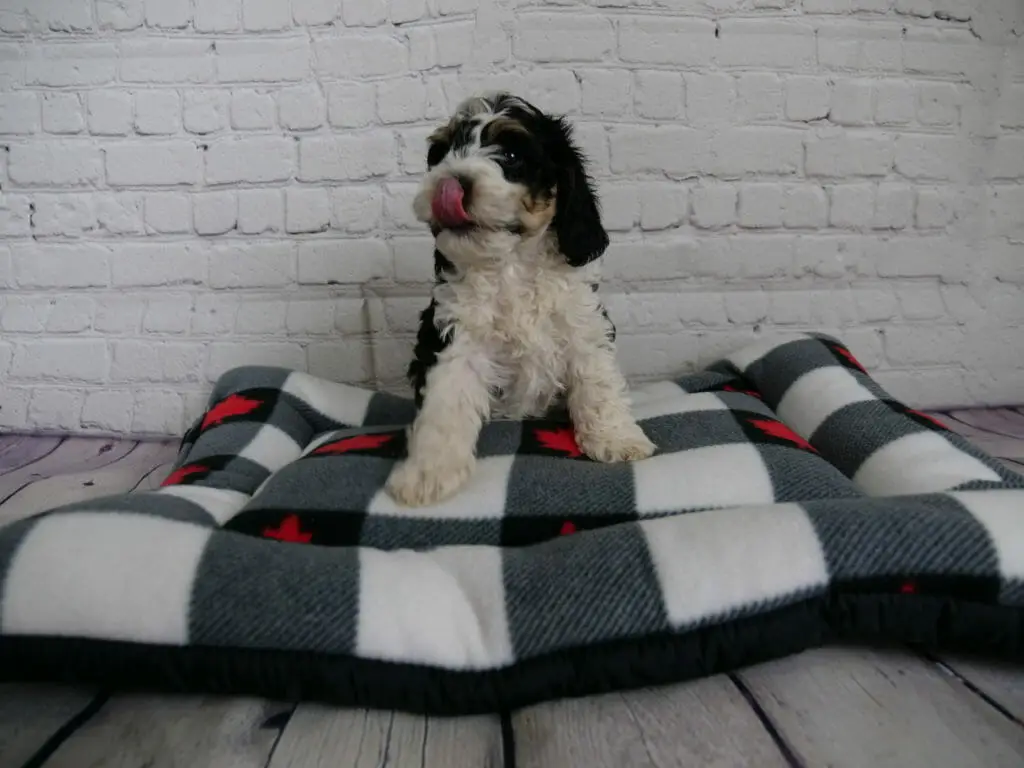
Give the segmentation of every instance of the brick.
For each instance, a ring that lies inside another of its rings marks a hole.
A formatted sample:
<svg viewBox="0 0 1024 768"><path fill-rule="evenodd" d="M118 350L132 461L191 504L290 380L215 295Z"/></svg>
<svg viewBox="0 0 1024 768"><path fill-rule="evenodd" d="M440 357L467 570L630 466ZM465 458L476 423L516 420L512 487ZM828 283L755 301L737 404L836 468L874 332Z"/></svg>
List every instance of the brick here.
<svg viewBox="0 0 1024 768"><path fill-rule="evenodd" d="M945 306L937 286L927 286L925 287L906 287L899 290L898 297L902 317L907 320L935 320L943 318L946 314Z"/></svg>
<svg viewBox="0 0 1024 768"><path fill-rule="evenodd" d="M1005 128L1019 128L1024 127L1024 85L1016 84L1010 84L1004 90L998 105L998 116L999 124Z"/></svg>
<svg viewBox="0 0 1024 768"><path fill-rule="evenodd" d="M284 230L284 208L281 191L277 189L253 189L238 191L238 218L237 227L240 233L256 235L268 232L279 232Z"/></svg>
<svg viewBox="0 0 1024 768"><path fill-rule="evenodd" d="M384 203L384 219L387 224L399 229L422 228L423 226L415 217L412 210L414 198L420 186L414 183L390 183L385 186Z"/></svg>
<svg viewBox="0 0 1024 768"><path fill-rule="evenodd" d="M86 124L82 101L80 95L76 93L60 92L51 92L43 94L42 107L42 124L45 131L56 134L77 134L85 130Z"/></svg>
<svg viewBox="0 0 1024 768"><path fill-rule="evenodd" d="M188 141L167 140L109 145L105 150L107 182L114 186L161 186L198 183L202 175L202 153L198 146Z"/></svg>
<svg viewBox="0 0 1024 768"><path fill-rule="evenodd" d="M636 111L639 116L651 119L675 119L683 116L685 112L685 84L679 73L653 70L637 72L635 76L634 95L634 103Z"/></svg>
<svg viewBox="0 0 1024 768"><path fill-rule="evenodd" d="M989 178L1003 180L1009 180L1024 179L1024 136L1016 135L1006 135L996 139L991 156Z"/></svg>
<svg viewBox="0 0 1024 768"><path fill-rule="evenodd" d="M806 148L806 173L810 176L828 176L835 177L858 176L884 176L892 169L894 153L892 139L886 136L863 136L839 135L808 138Z"/></svg>
<svg viewBox="0 0 1024 768"><path fill-rule="evenodd" d="M180 127L181 104L178 95L175 91L164 90L139 91L135 95L135 109L134 124L136 132L142 135L165 135L177 133Z"/></svg>
<svg viewBox="0 0 1024 768"><path fill-rule="evenodd" d="M92 198L86 194L56 194L36 195L34 199L35 210L32 219L33 233L38 236L52 236L79 237L96 228L96 213Z"/></svg>
<svg viewBox="0 0 1024 768"><path fill-rule="evenodd" d="M314 44L314 56L317 66L317 72L322 76L341 78L357 78L400 75L408 71L409 52L402 41L391 35L369 33L361 37L325 38L316 40Z"/></svg>
<svg viewBox="0 0 1024 768"><path fill-rule="evenodd" d="M604 61L615 48L615 32L609 19L588 15L569 16L565 14L532 13L520 17L513 43L513 54L522 60L539 62Z"/></svg>
<svg viewBox="0 0 1024 768"><path fill-rule="evenodd" d="M199 294L196 299L191 320L190 332L194 335L202 335L221 336L230 335L234 330L239 300L237 295L215 293L215 294Z"/></svg>
<svg viewBox="0 0 1024 768"><path fill-rule="evenodd" d="M826 226L828 219L828 201L826 193L821 187L805 184L796 186L789 186L785 188L782 206L783 225L788 228L818 228Z"/></svg>
<svg viewBox="0 0 1024 768"><path fill-rule="evenodd" d="M187 332L193 305L192 297L188 294L165 294L147 301L143 321L143 331L147 333L174 334L181 334Z"/></svg>
<svg viewBox="0 0 1024 768"><path fill-rule="evenodd" d="M242 19L245 30L251 32L276 31L282 30L291 26L292 17L290 4L279 2L275 0L242 0Z"/></svg>
<svg viewBox="0 0 1024 768"><path fill-rule="evenodd" d="M13 359L10 368L11 377L32 380L44 380L101 382L106 378L109 362L109 356L106 342L99 339L69 339L65 340L40 340L27 344L16 345Z"/></svg>
<svg viewBox="0 0 1024 768"><path fill-rule="evenodd" d="M384 81L377 84L377 113L381 122L385 124L414 122L423 119L426 109L426 93L423 81L418 77L406 77L397 79Z"/></svg>
<svg viewBox="0 0 1024 768"><path fill-rule="evenodd" d="M803 162L803 132L796 130L767 127L746 127L724 130L714 134L702 146L703 154L701 160L702 170L714 176L732 178L754 174L767 174L790 175L798 172Z"/></svg>
<svg viewBox="0 0 1024 768"><path fill-rule="evenodd" d="M200 344L163 343L155 343L151 340L142 341L130 340L113 342L111 370L111 381L115 383L198 381L205 351Z"/></svg>
<svg viewBox="0 0 1024 768"><path fill-rule="evenodd" d="M176 435L181 433L184 418L182 397L179 393L169 390L155 390L144 389L135 391L131 432L137 435Z"/></svg>
<svg viewBox="0 0 1024 768"><path fill-rule="evenodd" d="M144 20L144 0L96 0L96 18L100 29L110 29L120 31L127 31L137 29L143 26Z"/></svg>
<svg viewBox="0 0 1024 768"><path fill-rule="evenodd" d="M292 0L291 6L294 22L299 25L312 26L328 24L338 18L340 11L340 0ZM393 20L398 22L415 20L413 18L401 18L401 13L399 18Z"/></svg>
<svg viewBox="0 0 1024 768"><path fill-rule="evenodd" d="M238 216L238 205L236 193L232 191L220 191L196 194L192 197L193 205L193 218L195 230L199 235L207 236L222 235L236 228Z"/></svg>
<svg viewBox="0 0 1024 768"><path fill-rule="evenodd" d="M311 374L337 381L356 383L368 381L371 377L371 352L362 340L353 339L345 342L328 342L311 344L309 350L309 369Z"/></svg>
<svg viewBox="0 0 1024 768"><path fill-rule="evenodd" d="M104 390L86 393L81 415L81 427L88 429L93 429L115 433L125 433L130 429L133 409L133 397L130 390Z"/></svg>
<svg viewBox="0 0 1024 768"><path fill-rule="evenodd" d="M360 180L395 172L394 136L389 132L375 132L369 134L328 137L302 138L299 144L299 179L303 181L331 181Z"/></svg>
<svg viewBox="0 0 1024 768"><path fill-rule="evenodd" d="M957 326L936 326L928 323L927 325L903 326L896 325L885 328L884 348L886 356L893 365L905 367L959 362L964 348L964 330Z"/></svg>
<svg viewBox="0 0 1024 768"><path fill-rule="evenodd" d="M377 228L381 222L383 196L379 187L359 187L338 187L330 190L331 202L331 226L344 232L357 233L365 233Z"/></svg>
<svg viewBox="0 0 1024 768"><path fill-rule="evenodd" d="M8 158L8 176L13 183L26 186L42 185L79 186L94 184L101 178L102 170L100 152L94 145L80 142L46 142L41 141L28 144L15 144L10 147Z"/></svg>
<svg viewBox="0 0 1024 768"><path fill-rule="evenodd" d="M400 24L418 20L424 17L427 13L426 0L391 0L390 5L390 17L393 24Z"/></svg>
<svg viewBox="0 0 1024 768"><path fill-rule="evenodd" d="M135 193L104 193L98 195L94 198L96 211L97 223L100 230L116 235L145 234L145 228L143 222L143 197Z"/></svg>
<svg viewBox="0 0 1024 768"><path fill-rule="evenodd" d="M310 74L310 47L308 39L303 38L234 40L218 42L216 65L217 78L222 82L266 82L297 81L305 79Z"/></svg>
<svg viewBox="0 0 1024 768"><path fill-rule="evenodd" d="M112 284L116 287L141 287L200 284L207 278L207 250L197 243L147 243L118 248L111 256L111 266Z"/></svg>
<svg viewBox="0 0 1024 768"><path fill-rule="evenodd" d="M113 44L76 42L72 43L35 45L28 48L25 60L25 82L29 85L60 87L82 85L98 85L113 81L116 72L117 48Z"/></svg>
<svg viewBox="0 0 1024 768"><path fill-rule="evenodd" d="M186 92L183 101L183 123L185 130L192 134L203 135L214 133L226 128L229 105L229 95L220 91L200 90Z"/></svg>
<svg viewBox="0 0 1024 768"><path fill-rule="evenodd" d="M219 288L281 287L291 284L295 278L295 254L293 244L286 243L234 244L215 247L211 255L210 266L210 287Z"/></svg>
<svg viewBox="0 0 1024 768"><path fill-rule="evenodd" d="M332 214L330 198L326 189L314 188L290 187L285 190L286 231L293 234L323 232L329 228Z"/></svg>
<svg viewBox="0 0 1024 768"><path fill-rule="evenodd" d="M910 179L927 179L944 180L956 178L960 169L967 159L964 143L959 138L950 136L918 135L904 135L897 137L895 144L895 168L898 173Z"/></svg>
<svg viewBox="0 0 1024 768"><path fill-rule="evenodd" d="M132 100L129 93L118 91L104 91L90 91L87 96L87 120L90 133L98 135L125 135L132 130L133 110Z"/></svg>
<svg viewBox="0 0 1024 768"><path fill-rule="evenodd" d="M830 210L830 224L835 227L846 228L856 228L868 226L873 219L875 190L873 185L867 184L846 184L836 186L831 189Z"/></svg>
<svg viewBox="0 0 1024 768"><path fill-rule="evenodd" d="M190 0L145 0L145 15L146 23L151 27L171 29L182 29L188 26L191 19L191 5Z"/></svg>
<svg viewBox="0 0 1024 768"><path fill-rule="evenodd" d="M98 332L106 334L133 334L139 331L144 308L142 300L136 297L116 296L102 296L97 306L93 324L94 329Z"/></svg>
<svg viewBox="0 0 1024 768"><path fill-rule="evenodd" d="M77 431L80 426L80 415L84 400L84 394L81 390L41 387L32 392L27 414L28 422L34 426L54 428L70 431Z"/></svg>
<svg viewBox="0 0 1024 768"><path fill-rule="evenodd" d="M914 89L911 83L906 81L893 79L878 82L875 86L875 121L880 124L887 125L902 125L912 122L915 116L915 100Z"/></svg>
<svg viewBox="0 0 1024 768"><path fill-rule="evenodd" d="M729 226L737 221L737 205L738 195L736 187L730 184L711 183L699 185L692 190L691 201L693 211L692 217L694 225L703 229L711 229Z"/></svg>
<svg viewBox="0 0 1024 768"><path fill-rule="evenodd" d="M286 313L286 329L288 334L301 336L334 334L335 328L335 299L300 299L291 301L287 304Z"/></svg>
<svg viewBox="0 0 1024 768"><path fill-rule="evenodd" d="M875 206L872 227L876 229L903 229L911 225L913 219L914 201L914 190L909 185L883 182L878 187L875 200Z"/></svg>
<svg viewBox="0 0 1024 768"><path fill-rule="evenodd" d="M566 70L539 69L526 74L523 87L526 93L530 93L534 104L542 110L562 114L568 112L579 112L581 101L580 87L572 73Z"/></svg>
<svg viewBox="0 0 1024 768"><path fill-rule="evenodd" d="M865 72L903 72L903 52L902 29L898 26L881 25L876 22L855 23L844 20L833 24L823 23L817 27L817 49L819 66L827 70Z"/></svg>
<svg viewBox="0 0 1024 768"><path fill-rule="evenodd" d="M738 96L736 108L737 119L741 122L775 121L779 119L783 110L783 102L782 83L777 75L770 73L746 73L737 76L737 92Z"/></svg>
<svg viewBox="0 0 1024 768"><path fill-rule="evenodd" d="M230 106L231 124L234 129L247 130L271 128L275 125L275 103L272 96L252 90L243 90L232 92Z"/></svg>
<svg viewBox="0 0 1024 768"><path fill-rule="evenodd" d="M587 69L576 72L580 79L583 114L602 117L620 116L628 113L632 102L631 85L631 73L625 70L611 70Z"/></svg>
<svg viewBox="0 0 1024 768"><path fill-rule="evenodd" d="M220 140L211 144L205 154L206 166L205 179L210 184L246 182L256 183L287 180L293 175L295 166L295 141L285 137L260 137L256 138L235 138Z"/></svg>
<svg viewBox="0 0 1024 768"><path fill-rule="evenodd" d="M278 110L280 126L292 130L309 130L318 127L324 123L325 117L325 103L324 98L318 87L314 85L288 87L278 92Z"/></svg>
<svg viewBox="0 0 1024 768"><path fill-rule="evenodd" d="M677 183L650 182L640 184L638 188L640 204L640 228L649 231L673 228L685 223L689 219L688 187Z"/></svg>
<svg viewBox="0 0 1024 768"><path fill-rule="evenodd" d="M206 370L207 381L214 381L227 371L240 366L263 365L275 366L298 370L306 370L306 350L298 343L255 343L247 342L216 342L210 345L210 355Z"/></svg>
<svg viewBox="0 0 1024 768"><path fill-rule="evenodd" d="M942 188L919 188L916 193L915 225L920 229L944 228L952 222L954 215L954 200L951 192Z"/></svg>
<svg viewBox="0 0 1024 768"><path fill-rule="evenodd" d="M637 185L633 183L609 181L603 181L598 184L597 191L600 203L602 223L608 231L631 231L639 222L641 205Z"/></svg>
<svg viewBox="0 0 1024 768"><path fill-rule="evenodd" d="M284 335L286 322L286 302L279 300L243 300L239 305L235 320L235 333L242 334L263 336L274 335Z"/></svg>
<svg viewBox="0 0 1024 768"><path fill-rule="evenodd" d="M713 60L717 49L714 23L709 20L692 18L669 18L641 17L637 18L625 18L620 22L618 48L623 61L640 64L669 64L683 66L703 67ZM605 58L603 53L597 60Z"/></svg>
<svg viewBox="0 0 1024 768"><path fill-rule="evenodd" d="M787 119L806 122L822 119L828 116L831 100L831 87L828 80L818 77L794 76L786 79L785 84L785 115Z"/></svg>
<svg viewBox="0 0 1024 768"><path fill-rule="evenodd" d="M235 31L240 28L241 10L241 0L195 0L193 25L197 32L226 32Z"/></svg>
<svg viewBox="0 0 1024 768"><path fill-rule="evenodd" d="M390 277L392 272L390 250L382 240L341 240L300 243L298 257L298 283L303 284L329 284L364 283L372 280ZM430 260L430 253L424 256Z"/></svg>
<svg viewBox="0 0 1024 768"><path fill-rule="evenodd" d="M31 92L13 92L9 93L0 93L0 134L31 134L39 131L41 127L41 117L40 104L36 94Z"/></svg>
<svg viewBox="0 0 1024 768"><path fill-rule="evenodd" d="M388 12L386 0L341 0L341 16L346 26L351 27L372 27L381 25L387 20Z"/></svg>
<svg viewBox="0 0 1024 768"><path fill-rule="evenodd" d="M121 79L126 82L137 83L202 83L212 79L214 68L211 45L202 40L168 39L143 39L127 39L123 41L120 68Z"/></svg>
<svg viewBox="0 0 1024 768"><path fill-rule="evenodd" d="M782 226L782 202L783 196L782 187L777 184L745 184L740 187L739 194L739 225L746 228L770 228Z"/></svg>
<svg viewBox="0 0 1024 768"><path fill-rule="evenodd" d="M833 87L829 115L829 120L834 123L845 126L858 126L871 123L873 113L873 85L871 81L865 80L848 80L844 79L836 81Z"/></svg>
<svg viewBox="0 0 1024 768"><path fill-rule="evenodd" d="M758 67L782 69L806 69L816 65L815 31L813 27L791 21L772 21L756 19L726 19L720 22L720 44L716 53L716 59L719 66Z"/></svg>
<svg viewBox="0 0 1024 768"><path fill-rule="evenodd" d="M31 201L28 196L5 193L0 195L0 236L7 237L28 237L32 234L31 221Z"/></svg>
<svg viewBox="0 0 1024 768"><path fill-rule="evenodd" d="M659 172L684 175L695 173L698 169L698 157L706 138L701 132L686 127L654 127L615 128L610 132L611 168L613 173L630 173Z"/></svg>
<svg viewBox="0 0 1024 768"><path fill-rule="evenodd" d="M965 29L951 29L910 27L904 43L904 67L906 72L957 78L970 80L989 67L987 51L977 44L970 31Z"/></svg>
<svg viewBox="0 0 1024 768"><path fill-rule="evenodd" d="M951 83L922 83L919 90L917 108L917 119L922 125L941 126L956 125L959 121L961 95L959 89Z"/></svg>
<svg viewBox="0 0 1024 768"><path fill-rule="evenodd" d="M375 97L373 85L365 83L330 83L325 86L328 104L328 120L332 126L344 128L355 128L367 126L375 120Z"/></svg>
<svg viewBox="0 0 1024 768"><path fill-rule="evenodd" d="M53 301L43 298L35 298L12 296L7 301L0 314L0 327L7 333L41 333L46 327L49 316L53 308Z"/></svg>
<svg viewBox="0 0 1024 768"><path fill-rule="evenodd" d="M93 298L88 296L64 296L54 302L46 323L46 332L57 333L77 333L91 329L94 315L96 310L96 304Z"/></svg>
<svg viewBox="0 0 1024 768"><path fill-rule="evenodd" d="M1016 243L1024 241L1024 218L1019 214L1024 208L1024 186L1016 186L996 187L989 192L989 212L992 230L996 236L1005 237Z"/></svg>
<svg viewBox="0 0 1024 768"><path fill-rule="evenodd" d="M146 195L144 201L144 220L147 227L152 231L159 234L176 234L192 231L191 202L189 196L181 193L152 193Z"/></svg>

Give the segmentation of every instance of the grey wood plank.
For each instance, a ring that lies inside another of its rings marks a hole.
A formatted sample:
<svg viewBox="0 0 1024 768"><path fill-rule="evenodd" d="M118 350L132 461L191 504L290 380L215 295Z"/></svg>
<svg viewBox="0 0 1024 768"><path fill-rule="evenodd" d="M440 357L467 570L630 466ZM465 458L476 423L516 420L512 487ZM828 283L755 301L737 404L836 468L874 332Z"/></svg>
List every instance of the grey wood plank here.
<svg viewBox="0 0 1024 768"><path fill-rule="evenodd" d="M171 472L174 465L174 460L169 460L158 465L146 474L132 490L132 492L141 492L152 491L158 489ZM171 452L176 454L176 448Z"/></svg>
<svg viewBox="0 0 1024 768"><path fill-rule="evenodd" d="M954 677L944 673L929 661L900 652L833 648L816 650L746 670L739 675L792 750L805 765L844 768L992 768L1024 765L1024 729L976 696Z"/></svg>
<svg viewBox="0 0 1024 768"><path fill-rule="evenodd" d="M960 677L972 688L1019 721L1024 722L1024 664L1016 664L940 654L938 660Z"/></svg>
<svg viewBox="0 0 1024 768"><path fill-rule="evenodd" d="M300 705L286 728L270 762L268 768L392 768L484 768L500 766L500 728L496 717L430 718L389 711L340 709L314 705Z"/></svg>
<svg viewBox="0 0 1024 768"><path fill-rule="evenodd" d="M39 685L0 684L0 768L20 768L66 723L88 706L94 695L90 692L73 689Z"/></svg>
<svg viewBox="0 0 1024 768"><path fill-rule="evenodd" d="M0 476L38 460L53 451L60 443L63 438L53 437L36 437L21 435L2 435L0 439Z"/></svg>
<svg viewBox="0 0 1024 768"><path fill-rule="evenodd" d="M948 413L951 418L980 430L991 433L1024 440L1024 415L1012 409L1006 408L992 409L955 410Z"/></svg>
<svg viewBox="0 0 1024 768"><path fill-rule="evenodd" d="M70 735L46 762L46 768L204 768L264 768L280 735L283 719L276 716L291 710L291 705L251 699L229 699L183 696L133 696L113 698L89 720Z"/></svg>
<svg viewBox="0 0 1024 768"><path fill-rule="evenodd" d="M514 717L518 764L526 768L621 768L689 768L696 765L705 768L781 768L788 764L778 747L738 688L727 676L721 675L678 685L547 703L524 710Z"/></svg>
<svg viewBox="0 0 1024 768"><path fill-rule="evenodd" d="M67 438L53 451L39 460L0 477L0 502L4 501L29 484L54 475L93 470L115 462L129 452L138 444L134 441L110 440L95 438Z"/></svg>
<svg viewBox="0 0 1024 768"><path fill-rule="evenodd" d="M98 468L64 474L59 474L32 482L14 493L0 505L0 523L9 523L64 504L130 491L153 470L174 455L174 444L168 441L131 444L125 443L119 444L119 449L129 445L129 450L114 461Z"/></svg>

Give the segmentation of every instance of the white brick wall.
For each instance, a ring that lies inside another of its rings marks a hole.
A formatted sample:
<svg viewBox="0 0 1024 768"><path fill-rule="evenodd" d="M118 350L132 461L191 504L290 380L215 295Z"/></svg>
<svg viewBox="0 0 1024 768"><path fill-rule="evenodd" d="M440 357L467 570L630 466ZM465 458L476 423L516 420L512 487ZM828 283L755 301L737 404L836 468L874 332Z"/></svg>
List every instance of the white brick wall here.
<svg viewBox="0 0 1024 768"><path fill-rule="evenodd" d="M348 381L399 388L432 270L430 239L408 212L430 129L461 97L481 87L508 87L575 119L602 190L613 243L606 259L608 305L620 328L622 363L634 378L678 374L761 335L820 329L840 334L894 393L922 406L1024 401L1024 11L1019 0L558 0L8 0L0 12L0 429L177 434L196 415L215 377L243 362L285 365Z"/></svg>

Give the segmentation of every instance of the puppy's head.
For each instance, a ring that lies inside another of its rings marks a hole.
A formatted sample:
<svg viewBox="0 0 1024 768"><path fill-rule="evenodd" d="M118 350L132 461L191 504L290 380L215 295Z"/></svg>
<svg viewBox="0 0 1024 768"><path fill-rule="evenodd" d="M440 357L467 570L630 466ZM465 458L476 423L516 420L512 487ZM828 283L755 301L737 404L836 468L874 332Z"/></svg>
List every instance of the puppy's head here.
<svg viewBox="0 0 1024 768"><path fill-rule="evenodd" d="M558 249L568 264L578 268L599 257L608 246L608 237L601 223L597 199L586 171L585 160L573 141L571 125L563 118L549 116L523 100L505 93L497 93L469 98L460 105L450 120L431 135L428 148L428 172L414 201L414 211L420 220L429 223L436 237L443 233L451 244L463 241L484 244L490 236L528 238L550 231L557 239ZM456 251L477 252L481 249L455 247Z"/></svg>

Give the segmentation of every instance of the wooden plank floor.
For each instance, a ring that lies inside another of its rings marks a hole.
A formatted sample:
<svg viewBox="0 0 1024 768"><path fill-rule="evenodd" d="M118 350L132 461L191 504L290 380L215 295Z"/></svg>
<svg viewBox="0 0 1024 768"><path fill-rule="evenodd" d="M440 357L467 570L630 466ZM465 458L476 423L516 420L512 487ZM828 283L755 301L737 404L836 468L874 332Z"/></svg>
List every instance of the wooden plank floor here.
<svg viewBox="0 0 1024 768"><path fill-rule="evenodd" d="M1024 667L953 657L929 657L908 651L824 648L744 670L679 685L543 704L515 713L510 721L519 768L887 768L986 768L1024 765ZM503 768L505 756L501 722L496 717L426 718L391 712L339 709L310 704L193 696L109 695L96 691L0 683L0 768L483 768ZM0 524L73 500L156 487L168 472L177 444L71 438L0 437ZM997 409L933 414L1017 471L1024 471L1024 409Z"/></svg>

